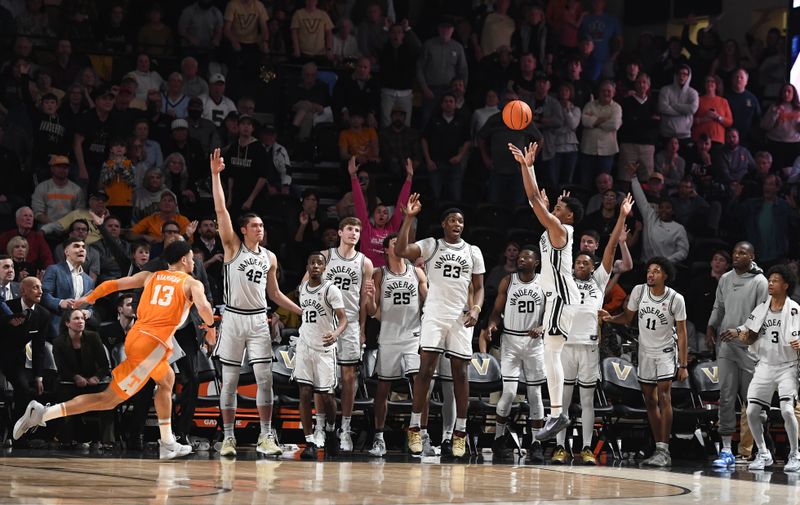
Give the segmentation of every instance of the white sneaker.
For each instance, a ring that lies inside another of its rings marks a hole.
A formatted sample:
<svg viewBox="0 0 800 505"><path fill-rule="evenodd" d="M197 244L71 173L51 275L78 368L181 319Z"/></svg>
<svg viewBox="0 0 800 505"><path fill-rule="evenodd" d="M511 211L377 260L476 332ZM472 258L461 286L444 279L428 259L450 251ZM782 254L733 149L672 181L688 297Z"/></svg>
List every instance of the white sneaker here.
<svg viewBox="0 0 800 505"><path fill-rule="evenodd" d="M159 459L173 459L179 457L185 456L192 453L192 445L184 445L175 441L168 445L159 439Z"/></svg>
<svg viewBox="0 0 800 505"><path fill-rule="evenodd" d="M784 467L784 472L796 472L800 471L800 453L796 452L791 454L788 459Z"/></svg>
<svg viewBox="0 0 800 505"><path fill-rule="evenodd" d="M435 449L432 446L429 434L425 433L422 437L422 443L423 447L421 455L424 457L431 457L436 455Z"/></svg>
<svg viewBox="0 0 800 505"><path fill-rule="evenodd" d="M42 420L46 407L40 403L34 400L31 400L25 410L23 415L15 424L13 434L13 439L17 440L28 431L40 426L45 426L45 422Z"/></svg>
<svg viewBox="0 0 800 505"><path fill-rule="evenodd" d="M325 439L326 439L324 430L323 429L319 429L314 431L314 444L318 447L324 447L325 443Z"/></svg>
<svg viewBox="0 0 800 505"><path fill-rule="evenodd" d="M543 441L555 438L558 433L568 427L571 423L570 419L564 412L557 417L548 416L544 426L535 436L535 440Z"/></svg>
<svg viewBox="0 0 800 505"><path fill-rule="evenodd" d="M386 453L386 448L385 441L380 439L376 438L371 449L369 450L369 454L376 457L383 457Z"/></svg>
<svg viewBox="0 0 800 505"><path fill-rule="evenodd" d="M270 432L271 433L262 434L259 436L256 448L257 452L270 456L274 456L281 455L282 451L275 439L274 433Z"/></svg>
<svg viewBox="0 0 800 505"><path fill-rule="evenodd" d="M345 452L349 452L353 451L353 444L351 436L349 431L341 431L339 436L340 440L340 451Z"/></svg>
<svg viewBox="0 0 800 505"><path fill-rule="evenodd" d="M219 453L222 456L226 456L234 457L237 455L236 446L236 439L233 437L226 437L223 441Z"/></svg>
<svg viewBox="0 0 800 505"><path fill-rule="evenodd" d="M763 470L767 467L773 465L773 459L771 453L768 451L764 452L759 452L754 460L748 467L749 470Z"/></svg>

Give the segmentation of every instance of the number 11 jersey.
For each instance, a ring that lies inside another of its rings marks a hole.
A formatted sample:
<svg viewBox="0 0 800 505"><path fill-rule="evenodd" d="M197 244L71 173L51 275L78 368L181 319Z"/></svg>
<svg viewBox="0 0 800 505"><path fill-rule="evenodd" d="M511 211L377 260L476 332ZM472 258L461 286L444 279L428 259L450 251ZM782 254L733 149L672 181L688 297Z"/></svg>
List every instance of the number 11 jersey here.
<svg viewBox="0 0 800 505"><path fill-rule="evenodd" d="M242 242L236 256L224 265L224 301L227 307L247 311L264 311L268 305L266 293L267 276L271 263L268 251L260 245L256 251L248 249Z"/></svg>
<svg viewBox="0 0 800 505"><path fill-rule="evenodd" d="M687 316L684 298L672 288L666 287L664 293L659 297L655 297L646 284L641 284L634 287L630 295L627 308L638 314L639 344L640 351L660 353L675 347L677 339L676 330L676 321L685 321Z"/></svg>
<svg viewBox="0 0 800 505"><path fill-rule="evenodd" d="M469 289L473 274L485 274L485 269L483 257L479 248L462 240L456 244L449 244L443 239L428 238L415 243L420 247L421 255L425 259L429 286L428 295L425 302L424 309L426 315L444 319L457 319L468 309L467 304Z"/></svg>

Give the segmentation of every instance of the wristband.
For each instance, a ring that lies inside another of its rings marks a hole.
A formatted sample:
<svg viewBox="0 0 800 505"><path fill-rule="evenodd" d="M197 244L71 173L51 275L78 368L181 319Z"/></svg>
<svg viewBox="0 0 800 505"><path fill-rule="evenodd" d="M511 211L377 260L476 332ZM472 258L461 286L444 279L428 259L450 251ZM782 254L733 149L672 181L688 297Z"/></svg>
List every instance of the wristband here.
<svg viewBox="0 0 800 505"><path fill-rule="evenodd" d="M680 369L687 369L687 366L686 365L682 365L682 366L677 367Z"/></svg>
<svg viewBox="0 0 800 505"><path fill-rule="evenodd" d="M474 310L478 312L479 314L481 311L481 306L477 305L473 305L470 310Z"/></svg>

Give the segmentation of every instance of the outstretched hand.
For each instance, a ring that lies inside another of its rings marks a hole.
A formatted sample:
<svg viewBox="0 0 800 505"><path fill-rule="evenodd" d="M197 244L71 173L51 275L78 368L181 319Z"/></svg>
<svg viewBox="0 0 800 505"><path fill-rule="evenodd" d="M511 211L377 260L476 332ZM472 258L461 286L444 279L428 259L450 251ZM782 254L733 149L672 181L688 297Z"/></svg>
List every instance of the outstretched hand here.
<svg viewBox="0 0 800 505"><path fill-rule="evenodd" d="M514 158L520 165L526 168L533 166L534 162L539 146L536 142L531 142L528 147L526 147L522 150L509 142L508 147Z"/></svg>
<svg viewBox="0 0 800 505"><path fill-rule="evenodd" d="M212 174L219 174L225 169L225 165L224 160L221 155L221 150L217 147L210 156L210 165Z"/></svg>
<svg viewBox="0 0 800 505"><path fill-rule="evenodd" d="M626 218L632 212L634 201L632 196L629 192L621 203L620 206L620 214Z"/></svg>
<svg viewBox="0 0 800 505"><path fill-rule="evenodd" d="M409 197L406 207L404 209L407 216L413 217L417 216L421 212L422 206L420 200L420 195L417 193L412 193Z"/></svg>
<svg viewBox="0 0 800 505"><path fill-rule="evenodd" d="M358 166L356 162L356 158L355 156L351 156L348 162L348 173L349 173L351 177L356 175L357 174Z"/></svg>

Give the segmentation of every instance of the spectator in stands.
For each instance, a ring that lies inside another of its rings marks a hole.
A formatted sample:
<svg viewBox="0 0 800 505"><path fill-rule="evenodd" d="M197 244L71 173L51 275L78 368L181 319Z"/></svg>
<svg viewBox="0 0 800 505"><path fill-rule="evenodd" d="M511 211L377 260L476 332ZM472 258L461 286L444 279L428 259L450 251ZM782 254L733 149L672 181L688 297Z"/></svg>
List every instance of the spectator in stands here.
<svg viewBox="0 0 800 505"><path fill-rule="evenodd" d="M107 387L111 368L106 351L98 333L85 329L86 318L82 310L76 308L66 310L60 319L58 336L53 340L53 358L58 371L59 383L56 392L59 401L66 401L79 394L101 391ZM114 411L101 411L100 416L100 431L91 438L104 449L113 449ZM68 448L74 444L74 424L79 418L65 418L58 437L62 447Z"/></svg>
<svg viewBox="0 0 800 505"><path fill-rule="evenodd" d="M191 210L197 201L197 196L193 188L190 183L189 173L185 160L181 154L176 151L169 155L165 161L163 170L165 187L174 193L179 196L179 204L187 214L192 214Z"/></svg>
<svg viewBox="0 0 800 505"><path fill-rule="evenodd" d="M739 68L743 66L750 68L756 62L748 62L742 54L736 41L732 39L729 39L724 42L722 49L712 63L709 72L710 75L717 75L721 79L723 83L730 82L733 73ZM719 94L723 95L720 89Z"/></svg>
<svg viewBox="0 0 800 505"><path fill-rule="evenodd" d="M216 148L220 147L220 139L215 125L209 120L203 117L203 101L198 97L193 97L189 99L187 106L187 115L186 119L188 124L189 137L199 142L206 156Z"/></svg>
<svg viewBox="0 0 800 505"><path fill-rule="evenodd" d="M608 80L602 82L598 89L599 98L591 101L583 108L581 121L584 128L581 139L580 150L580 171L578 179L583 186L589 186L594 178L600 173L611 173L615 154L620 150L617 141L617 131L620 127L622 122L622 109L618 103L613 100L614 92L614 83Z"/></svg>
<svg viewBox="0 0 800 505"><path fill-rule="evenodd" d="M591 196L586 206L585 211L588 214L596 211L600 209L606 197L606 192L613 190L614 180L610 174L602 173L596 176L594 181L597 192ZM615 204L619 204L626 195L620 191L615 191L616 197ZM614 223L611 222L612 228Z"/></svg>
<svg viewBox="0 0 800 505"><path fill-rule="evenodd" d="M69 165L69 160L66 156L58 155L53 155L50 160L51 178L37 185L31 198L32 206L36 219L39 223L44 224L59 220L68 213L80 207L83 200L83 194L81 188L76 184L68 179Z"/></svg>
<svg viewBox="0 0 800 505"><path fill-rule="evenodd" d="M711 22L707 27L697 30L697 45L689 39L689 26L696 24L693 16L689 15L686 19L682 32L681 39L683 46L690 55L689 64L691 65L692 71L698 81L703 80L709 75L711 66L719 53L719 48L720 44L719 37Z"/></svg>
<svg viewBox="0 0 800 505"><path fill-rule="evenodd" d="M223 273L224 253L222 243L219 237L217 229L216 222L213 218L207 217L200 220L198 228L197 238L194 241L194 245L199 247L203 254L203 265L208 275L209 282L214 300L223 301Z"/></svg>
<svg viewBox="0 0 800 505"><path fill-rule="evenodd" d="M514 241L508 241L505 246L500 263L494 266L489 272L486 278L485 287L490 295L497 294L499 284L502 279L508 275L517 272L517 260L520 251L520 247L518 243Z"/></svg>
<svg viewBox="0 0 800 505"><path fill-rule="evenodd" d="M452 39L454 28L453 22L449 20L443 20L438 25L438 36L424 42L417 63L416 77L423 93L420 124L425 127L433 115L436 105L441 103L444 94L449 90L452 79L458 77L467 82L468 78L468 70L466 58L463 47L457 42Z"/></svg>
<svg viewBox="0 0 800 505"><path fill-rule="evenodd" d="M171 135L170 139L163 143L164 152L169 153L179 153L184 159L185 165L188 171L189 181L190 185L196 181L201 179L205 176L204 165L208 162L200 142L189 136L188 120L182 119L176 119L171 122Z"/></svg>
<svg viewBox="0 0 800 505"><path fill-rule="evenodd" d="M358 59L361 55L357 39L353 34L353 25L351 20L347 18L340 18L336 26L336 32L332 39L333 44L331 54L332 59L335 65L344 65L346 61Z"/></svg>
<svg viewBox="0 0 800 505"><path fill-rule="evenodd" d="M765 131L769 150L773 156L775 168L782 169L792 165L793 161L800 153L800 98L794 85L788 83L783 85L778 101L769 107L761 122L761 126Z"/></svg>
<svg viewBox="0 0 800 505"><path fill-rule="evenodd" d="M59 99L54 94L44 94L38 107L34 106L30 93L24 93L28 108L33 134L31 154L31 168L37 175L47 172L49 154L68 154L71 140L68 136L68 131L58 110Z"/></svg>
<svg viewBox="0 0 800 505"><path fill-rule="evenodd" d="M80 219L86 221L89 226L89 231L85 241L87 246L101 239L101 234L99 228L94 222L97 218L101 219L109 214L106 204L108 200L108 196L103 190L90 193L88 201L88 209L79 208L62 217L60 220L52 222L42 226L41 231L47 235L59 235L65 231L73 222Z"/></svg>
<svg viewBox="0 0 800 505"><path fill-rule="evenodd" d="M36 268L43 269L52 264L53 260L51 251L42 232L33 229L34 223L34 211L29 207L24 206L19 208L16 212L15 216L16 222L16 227L3 233L0 237L0 250L5 250L12 238L19 236L25 239L28 243L27 260L36 266Z"/></svg>
<svg viewBox="0 0 800 505"><path fill-rule="evenodd" d="M14 280L18 282L29 276L40 276L44 269L37 269L36 265L28 261L29 245L27 240L20 236L15 236L8 241L7 250L8 254L12 259L15 271L15 276Z"/></svg>
<svg viewBox="0 0 800 505"><path fill-rule="evenodd" d="M685 228L679 223L674 221L672 204L669 199L662 199L658 201L658 211L656 212L650 204L637 178L638 167L634 164L630 164L628 169L631 180L632 193L643 219L643 235L641 261L645 262L656 256L662 256L677 264L687 258L689 250L689 242ZM661 175L657 171L652 175Z"/></svg>
<svg viewBox="0 0 800 505"><path fill-rule="evenodd" d="M388 39L379 55L380 72L378 77L381 88L381 125L385 127L390 124L392 111L396 108L400 108L405 111L405 125L410 127L411 123L414 76L416 69L416 62L422 46L420 40L409 25L406 19L400 24L395 23L390 27Z"/></svg>
<svg viewBox="0 0 800 505"><path fill-rule="evenodd" d="M50 68L53 84L60 89L67 90L76 80L83 66L78 57L74 57L72 53L72 44L70 40L65 38L61 38L57 41L55 55L55 60Z"/></svg>
<svg viewBox="0 0 800 505"><path fill-rule="evenodd" d="M178 33L180 37L181 45L185 51L193 51L209 53L219 47L223 32L223 14L214 4L213 0L199 0L183 8L178 21ZM199 93L188 96L197 96Z"/></svg>
<svg viewBox="0 0 800 505"><path fill-rule="evenodd" d="M348 163L348 170L351 182L351 192L353 196L355 216L362 222L361 235L361 252L372 261L375 267L383 266L386 261L383 257L383 240L392 233L396 233L402 223L403 217L402 210L408 202L413 180L414 170L411 160L407 159L405 165L406 177L398 196L394 211L390 217L388 206L380 204L376 206L370 218L363 192L360 191L360 182L357 176L358 169L355 157L351 157Z"/></svg>
<svg viewBox="0 0 800 505"><path fill-rule="evenodd" d="M363 57L356 62L355 69L351 75L338 79L334 87L332 100L334 116L344 127L348 126L351 109L358 109L366 114L366 124L373 128L377 128L377 119L380 113L380 90L378 80L371 76L371 63L369 58Z"/></svg>
<svg viewBox="0 0 800 505"><path fill-rule="evenodd" d="M237 110L233 101L225 95L226 81L225 76L219 73L214 73L209 79L209 89L208 94L200 95L199 97L203 104L203 115L202 117L209 120L219 127L226 116L231 112L236 112Z"/></svg>
<svg viewBox="0 0 800 505"><path fill-rule="evenodd" d="M552 131L552 142L555 153L553 161L553 173L558 174L558 182L562 184L571 184L573 181L575 168L577 164L579 142L576 134L576 130L580 124L582 116L582 110L573 103L574 87L570 82L563 82L559 85L557 97L564 120L561 126Z"/></svg>
<svg viewBox="0 0 800 505"><path fill-rule="evenodd" d="M694 148L689 151L686 156L686 164L688 169L688 173L697 178L713 173L713 169L712 150L713 144L710 137L706 134L701 134L695 143Z"/></svg>
<svg viewBox="0 0 800 505"><path fill-rule="evenodd" d="M7 302L14 298L18 298L20 295L20 283L15 281L16 276L13 259L9 255L1 254L0 257L0 301Z"/></svg>
<svg viewBox="0 0 800 505"><path fill-rule="evenodd" d="M280 192L283 194L289 194L291 189L292 180L291 171L292 173L291 162L287 149L282 145L277 142L277 131L273 125L269 124L263 126L259 132L259 139L267 153L267 163L273 165L280 178Z"/></svg>
<svg viewBox="0 0 800 505"><path fill-rule="evenodd" d="M620 204L624 195L620 199L620 193L610 188L602 192L600 207L588 214L581 222L582 230L579 237L579 251L596 249L605 247L609 240L612 231L619 215ZM627 246L632 248L638 243L641 233L642 223L629 215L626 226L632 230L629 236L625 236Z"/></svg>
<svg viewBox="0 0 800 505"><path fill-rule="evenodd" d="M132 224L136 224L140 220L156 211L158 208L162 193L165 188L163 181L164 177L160 168L154 167L146 171L143 177L142 184L138 186L134 193L134 204L132 212Z"/></svg>
<svg viewBox="0 0 800 505"><path fill-rule="evenodd" d="M650 78L647 74L638 72L633 89L619 100L622 110L622 125L619 131L620 151L618 163L617 180L622 181L627 181L627 172L625 168L630 163L636 161L643 172L639 174L645 180L655 169L654 164L655 146L659 138L659 124L660 118L657 99L650 94Z"/></svg>
<svg viewBox="0 0 800 505"><path fill-rule="evenodd" d="M664 140L664 149L656 153L654 160L654 170L663 175L665 184L668 192L676 190L679 183L684 177L686 173L686 161L679 154L680 145L677 137L671 137Z"/></svg>
<svg viewBox="0 0 800 505"><path fill-rule="evenodd" d="M625 73L621 78L616 80L615 98L621 105L624 98L636 94L636 85L641 69L641 63L636 58L630 58L624 65ZM649 82L648 84L648 92L649 90Z"/></svg>
<svg viewBox="0 0 800 505"><path fill-rule="evenodd" d="M137 56L136 63L136 69L128 74L138 82L136 98L140 100L146 100L148 92L152 90L160 91L164 84L164 80L158 72L151 70L151 60L147 53L142 52Z"/></svg>
<svg viewBox="0 0 800 505"><path fill-rule="evenodd" d="M309 62L302 66L301 81L297 86L292 88L289 100L293 114L292 125L296 131L296 139L303 140L308 138L314 125L321 122L332 121L333 117L330 106L331 102L328 86L318 79L318 72L316 64Z"/></svg>
<svg viewBox="0 0 800 505"><path fill-rule="evenodd" d="M422 164L422 155L420 135L418 131L407 126L406 117L406 111L401 105L395 105L391 113L391 123L379 132L379 142L381 159L384 167L392 174L399 175L404 169L405 160L410 159L415 170Z"/></svg>
<svg viewBox="0 0 800 505"><path fill-rule="evenodd" d="M145 241L141 241L132 244L129 270L128 275L132 275L141 271L145 264L149 261L151 248L150 244Z"/></svg>
<svg viewBox="0 0 800 505"><path fill-rule="evenodd" d="M579 30L583 19L586 15L580 1L576 0L565 0L560 2L552 1L547 3L546 19L553 29L554 40L557 44L556 51L550 51L562 55L573 53L577 50L579 35Z"/></svg>
<svg viewBox="0 0 800 505"><path fill-rule="evenodd" d="M102 164L106 161L107 142L116 134L121 133L116 114L112 112L114 105L115 94L110 88L102 87L93 92L94 107L85 111L79 116L74 135L73 150L78 168L78 180L86 183L90 181L97 181Z"/></svg>
<svg viewBox="0 0 800 505"><path fill-rule="evenodd" d="M263 146L253 135L256 126L255 121L251 116L239 116L239 137L237 141L232 143L223 153L227 167L225 174L227 205L232 215L237 216L242 213L253 211L258 213L262 211L267 195L276 193L281 185L280 177L273 164L268 163L267 154Z"/></svg>
<svg viewBox="0 0 800 505"><path fill-rule="evenodd" d="M162 94L162 112L170 116L177 118L185 118L187 115L187 110L189 97L184 94L183 89L183 77L179 72L174 72L169 75L166 85L166 89Z"/></svg>
<svg viewBox="0 0 800 505"><path fill-rule="evenodd" d="M362 57L366 57L372 65L378 63L378 57L381 50L387 41L388 35L385 29L387 20L384 16L380 4L376 2L368 4L366 8L366 16L362 22L358 26L357 33L358 47Z"/></svg>
<svg viewBox="0 0 800 505"><path fill-rule="evenodd" d="M502 45L509 45L518 56L527 53L531 53L537 62L542 66L541 70L546 71L548 60L548 54L553 52L547 45L549 33L544 17L544 11L541 3L536 2L528 6L525 16L525 20L515 31L513 20L510 25L502 24L502 28L512 31L507 43L499 40L491 52L482 44L484 54L488 55ZM506 9L509 2L505 2ZM484 24L484 34L486 29ZM505 16L510 21L507 15Z"/></svg>
<svg viewBox="0 0 800 505"><path fill-rule="evenodd" d="M732 113L733 119L733 125L739 132L742 144L746 146L750 144L751 140L751 130L754 125L757 125L760 120L762 112L759 100L753 93L746 89L748 83L749 75L745 69L739 67L731 76L731 85L725 95Z"/></svg>
<svg viewBox="0 0 800 505"><path fill-rule="evenodd" d="M536 72L537 62L534 56L530 53L525 53L520 56L519 61L519 67L513 74L506 87L506 93L512 93L526 102L530 102L535 89L535 77L540 74Z"/></svg>
<svg viewBox="0 0 800 505"><path fill-rule="evenodd" d="M108 20L99 27L100 31L97 37L102 48L115 54L126 53L131 53L133 46L133 38L132 27L125 15L125 8L121 5L112 5L108 13Z"/></svg>
<svg viewBox="0 0 800 505"><path fill-rule="evenodd" d="M727 251L719 250L713 252L710 262L710 270L700 273L692 278L686 291L686 297L687 317L697 329L707 328L715 303L715 297L720 279L731 267L731 256ZM696 353L703 351L713 352L714 348L713 341L710 346L707 338L705 344L701 349L699 345L694 349Z"/></svg>
<svg viewBox="0 0 800 505"><path fill-rule="evenodd" d="M462 162L470 147L469 126L468 122L456 114L456 100L452 94L448 93L442 96L440 104L441 108L439 114L431 119L426 128L422 138L422 151L428 170L434 197L437 202L446 199L457 201L461 199L464 171Z"/></svg>
<svg viewBox="0 0 800 505"><path fill-rule="evenodd" d="M696 230L699 223L706 223L709 217L709 203L702 197L697 194L694 183L691 178L687 177L679 183L677 194L671 198L674 219L685 227Z"/></svg>
<svg viewBox="0 0 800 505"><path fill-rule="evenodd" d="M86 251L85 260L83 264L83 271L87 273L95 282L100 270L100 257L97 251L86 246ZM67 239L77 239L84 242L84 246L89 233L89 222L84 219L78 219L69 224ZM65 261L64 243L59 243L55 248L53 254L55 263L59 263Z"/></svg>
<svg viewBox="0 0 800 505"><path fill-rule="evenodd" d="M358 171L357 175L363 198L366 202L369 213L374 212L377 207L382 204L381 200L377 197L375 189L370 183L370 174L364 169ZM354 197L352 191L348 191L336 204L333 208L329 208L329 214L332 210L336 212L332 215L339 220L349 217L355 216L355 210Z"/></svg>
<svg viewBox="0 0 800 505"><path fill-rule="evenodd" d="M714 168L714 178L719 181L727 184L732 181L741 181L744 176L755 169L755 161L752 155L748 149L740 144L740 135L737 129L732 127L727 129L725 135L725 143L712 160Z"/></svg>
<svg viewBox="0 0 800 505"><path fill-rule="evenodd" d="M725 129L733 125L733 119L727 100L721 96L723 89L721 79L715 75L708 75L705 81L705 94L699 97L698 108L694 115L692 131L692 137L695 141L704 133L708 135L716 147L720 146L724 143Z"/></svg>
<svg viewBox="0 0 800 505"><path fill-rule="evenodd" d="M301 210L298 216L298 226L295 231L294 236L294 241L303 252L312 252L319 243L321 236L321 221L323 216L319 208L319 198L315 191L307 189L303 191L301 198Z"/></svg>
<svg viewBox="0 0 800 505"><path fill-rule="evenodd" d="M253 116L256 112L256 107L255 100L249 96L241 96L237 102L237 109L240 115L246 115Z"/></svg>
<svg viewBox="0 0 800 505"><path fill-rule="evenodd" d="M99 253L100 261L99 273L96 280L98 284L103 281L124 277L130 267L130 255L131 245L120 236L122 228L119 219L112 215L97 219L92 224L96 226L99 221L102 238L91 245L89 250L95 250Z"/></svg>
<svg viewBox="0 0 800 505"><path fill-rule="evenodd" d="M186 57L181 62L181 73L184 83L184 93L191 98L198 97L209 94L209 87L207 82L199 74L199 65L197 60L192 57Z"/></svg>
<svg viewBox="0 0 800 505"><path fill-rule="evenodd" d="M112 212L117 215L125 226L129 225L132 212L133 194L135 187L135 176L133 164L126 156L126 144L123 139L119 138L110 141L109 158L103 165L98 183L98 187L108 195L108 200L107 204Z"/></svg>
<svg viewBox="0 0 800 505"><path fill-rule="evenodd" d="M147 54L157 58L171 56L174 51L174 36L171 28L162 21L162 14L161 7L157 4L153 4L148 11L148 20L139 30L137 39L139 49Z"/></svg>
<svg viewBox="0 0 800 505"><path fill-rule="evenodd" d="M688 65L683 64L678 66L675 71L674 82L661 88L658 101L661 116L660 129L661 136L665 138L677 137L682 149L687 146L691 138L691 127L693 123L693 116L699 105L699 98L697 92L690 86L691 78L691 70Z"/></svg>
<svg viewBox="0 0 800 505"><path fill-rule="evenodd" d="M68 237L63 244L65 259L47 268L42 279L42 305L48 309L53 316L51 325L53 335L58 333L58 320L66 310L73 308L73 302L92 290L95 284L93 279L85 270L87 251L84 241L76 237ZM92 309L84 309L84 313L89 319L92 315Z"/></svg>
<svg viewBox="0 0 800 505"><path fill-rule="evenodd" d="M176 196L172 191L164 189L161 194L158 210L150 215L139 220L128 233L128 240L132 241L145 240L150 243L157 243L162 241L163 228L170 222L175 223L175 232L181 234L186 233L186 228L190 223L189 219L179 213Z"/></svg>
<svg viewBox="0 0 800 505"><path fill-rule="evenodd" d="M349 111L349 128L342 130L339 136L339 145L340 157L343 161L348 160L352 157L356 157L358 164L368 164L372 166L380 162L380 154L377 133L374 128L365 125L366 115L362 109L354 108Z"/></svg>
<svg viewBox="0 0 800 505"><path fill-rule="evenodd" d="M561 84L568 83L572 85L573 89L572 101L578 108L583 109L588 102L593 99L594 92L592 83L583 76L583 65L581 60L578 56L574 56L567 60L565 74Z"/></svg>
<svg viewBox="0 0 800 505"><path fill-rule="evenodd" d="M161 167L163 164L163 156L160 144L154 140L150 139L150 129L149 122L146 118L141 118L134 123L133 128L133 137L141 142L143 150L145 165L148 169L154 167Z"/></svg>
<svg viewBox="0 0 800 505"><path fill-rule="evenodd" d="M305 7L297 10L292 16L291 25L292 45L294 58L299 58L319 60L326 59L330 60L333 45L332 38L333 24L326 11L317 8L318 0L306 0Z"/></svg>
<svg viewBox="0 0 800 505"><path fill-rule="evenodd" d="M478 70L478 81L488 90L492 91L500 97L505 91L508 83L516 70L516 66L509 46L500 46L494 53L486 56L480 61L480 67Z"/></svg>
<svg viewBox="0 0 800 505"><path fill-rule="evenodd" d="M520 38L518 46L520 49L523 45L523 37L525 43L530 43L535 46L539 41L535 29L525 25L526 31L525 35L516 34L515 29L516 28L514 20L508 13L510 5L510 0L498 0L494 3L493 11L488 13L483 21L483 28L480 36L481 46L481 52L483 56L489 55L495 52L499 46L509 46L514 47L512 35L516 35ZM527 52L526 50L520 52Z"/></svg>
<svg viewBox="0 0 800 505"><path fill-rule="evenodd" d="M606 0L591 0L591 12L583 17L580 28L580 34L584 37L591 37L594 47L592 55L601 71L602 77L613 77L613 67L623 46L623 40L621 27L619 21L615 16L605 13Z"/></svg>

